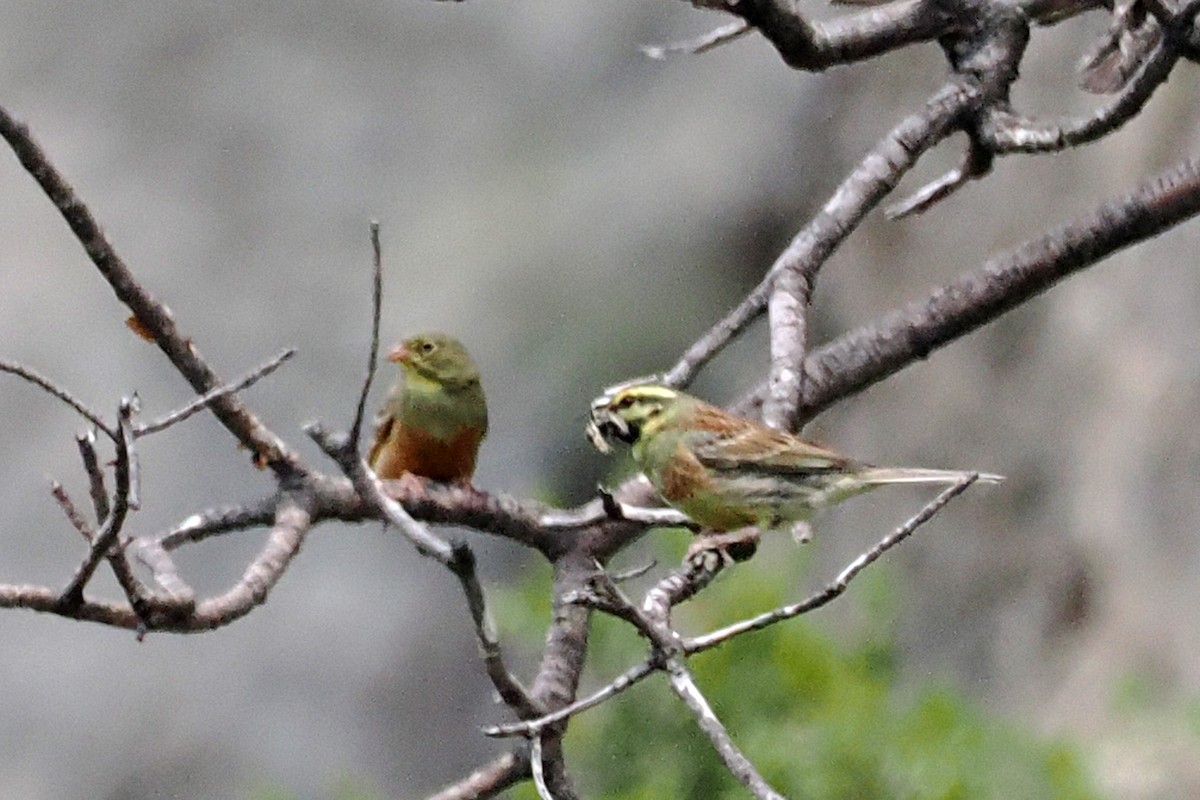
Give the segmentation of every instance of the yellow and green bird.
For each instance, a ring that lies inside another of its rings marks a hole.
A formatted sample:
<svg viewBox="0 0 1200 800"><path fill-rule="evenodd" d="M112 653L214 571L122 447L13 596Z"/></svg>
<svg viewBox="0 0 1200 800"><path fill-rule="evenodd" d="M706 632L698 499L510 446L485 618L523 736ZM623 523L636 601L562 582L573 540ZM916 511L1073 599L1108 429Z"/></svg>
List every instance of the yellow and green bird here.
<svg viewBox="0 0 1200 800"><path fill-rule="evenodd" d="M446 482L450 481L469 484L474 473L479 447L488 430L488 412L478 369L460 341L444 333L423 333L407 338L389 352L388 359L400 366L401 378L390 392L378 416L368 463L381 479L399 479L406 473Z"/></svg>
<svg viewBox="0 0 1200 800"><path fill-rule="evenodd" d="M635 383L594 400L587 432L596 448L607 453L610 438L630 444L634 460L667 503L691 517L698 525L722 533L752 526L764 530L789 528L799 536L814 511L836 504L879 485L905 483L956 483L971 472L930 469L875 467L855 461L793 435L741 418L689 395L661 385ZM979 474L979 480L993 482L1003 480L999 475Z"/></svg>

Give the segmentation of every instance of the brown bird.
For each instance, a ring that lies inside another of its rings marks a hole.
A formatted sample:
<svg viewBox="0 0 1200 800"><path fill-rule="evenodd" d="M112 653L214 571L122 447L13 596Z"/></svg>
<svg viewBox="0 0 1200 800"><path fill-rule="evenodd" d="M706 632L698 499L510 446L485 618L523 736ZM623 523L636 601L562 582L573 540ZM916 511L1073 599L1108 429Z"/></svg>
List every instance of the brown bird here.
<svg viewBox="0 0 1200 800"><path fill-rule="evenodd" d="M666 386L639 384L620 388L615 394L601 396L593 404L587 433L596 447L607 452L610 438L630 444L634 460L667 503L680 510L706 529L723 533L752 526L763 530L790 528L800 541L807 538L807 521L813 513L881 485L907 483L954 483L972 474L968 471L878 467L863 464L784 432L772 430ZM997 483L1003 477L981 472L977 480Z"/></svg>
<svg viewBox="0 0 1200 800"><path fill-rule="evenodd" d="M368 463L381 479L399 479L406 473L445 482L451 481L469 484L475 469L478 450L488 428L487 406L478 370L465 348L456 338L440 333L424 333L407 338L389 352L387 359L399 365L402 377L390 392L378 416Z"/></svg>

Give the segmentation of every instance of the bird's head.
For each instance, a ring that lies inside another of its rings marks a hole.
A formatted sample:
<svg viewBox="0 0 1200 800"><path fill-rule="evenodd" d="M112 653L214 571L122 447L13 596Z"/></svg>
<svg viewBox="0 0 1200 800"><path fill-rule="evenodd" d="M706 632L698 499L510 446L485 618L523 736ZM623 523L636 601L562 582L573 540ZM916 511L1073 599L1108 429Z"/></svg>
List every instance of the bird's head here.
<svg viewBox="0 0 1200 800"><path fill-rule="evenodd" d="M459 340L446 334L436 333L424 333L409 337L391 349L388 354L388 360L399 364L406 376L425 379L441 385L465 385L479 380L479 372L466 349Z"/></svg>
<svg viewBox="0 0 1200 800"><path fill-rule="evenodd" d="M610 442L613 438L631 445L645 433L654 431L665 422L683 395L670 388L655 384L636 384L621 386L607 392L593 401L587 428L587 434L593 445L602 452L610 452Z"/></svg>

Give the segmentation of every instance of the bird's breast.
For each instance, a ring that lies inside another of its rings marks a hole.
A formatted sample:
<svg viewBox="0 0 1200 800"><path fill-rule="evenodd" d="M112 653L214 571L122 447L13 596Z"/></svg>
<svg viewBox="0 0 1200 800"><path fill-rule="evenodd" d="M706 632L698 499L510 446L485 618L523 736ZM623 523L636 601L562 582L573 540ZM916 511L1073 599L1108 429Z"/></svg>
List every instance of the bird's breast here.
<svg viewBox="0 0 1200 800"><path fill-rule="evenodd" d="M381 478L395 479L406 472L440 481L469 480L475 468L477 454L482 435L478 429L461 428L448 438L440 438L426 431L411 426L397 425L392 433L391 440L381 451L376 471Z"/></svg>

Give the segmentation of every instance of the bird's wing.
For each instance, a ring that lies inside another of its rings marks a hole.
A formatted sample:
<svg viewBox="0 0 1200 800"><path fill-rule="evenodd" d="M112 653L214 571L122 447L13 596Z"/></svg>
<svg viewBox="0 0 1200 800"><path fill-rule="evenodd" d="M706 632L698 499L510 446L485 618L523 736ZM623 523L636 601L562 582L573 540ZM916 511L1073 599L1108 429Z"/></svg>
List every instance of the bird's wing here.
<svg viewBox="0 0 1200 800"><path fill-rule="evenodd" d="M374 465L378 456L390 433L394 418L390 417L383 418L377 418L373 441L369 453L367 461L369 465Z"/></svg>
<svg viewBox="0 0 1200 800"><path fill-rule="evenodd" d="M375 417L373 439L367 460L368 464L374 467L381 450L391 435L393 427L396 421L398 408L395 389L390 394L382 407Z"/></svg>
<svg viewBox="0 0 1200 800"><path fill-rule="evenodd" d="M845 457L792 435L764 427L746 420L722 414L697 421L696 430L689 438L689 446L699 461L706 466L718 470L754 471L775 474L801 475L844 470L851 463Z"/></svg>

